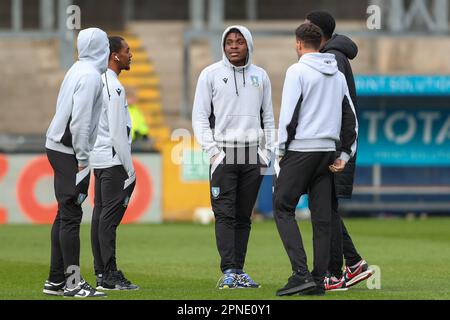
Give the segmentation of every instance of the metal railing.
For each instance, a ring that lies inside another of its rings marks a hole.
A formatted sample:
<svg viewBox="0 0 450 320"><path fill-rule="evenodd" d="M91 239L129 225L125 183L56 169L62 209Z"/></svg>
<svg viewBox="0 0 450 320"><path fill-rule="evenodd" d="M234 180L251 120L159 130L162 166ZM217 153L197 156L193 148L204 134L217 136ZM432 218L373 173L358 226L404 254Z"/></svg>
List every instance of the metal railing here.
<svg viewBox="0 0 450 320"><path fill-rule="evenodd" d="M372 200L364 201L354 199L342 202L340 206L343 210L348 211L404 211L443 212L450 213L450 185L382 185L381 176L382 167L379 165L372 165L372 172L373 180L372 185L355 185L353 192L353 196L362 196L367 195L372 196ZM424 200L420 198L429 196L444 196L444 200ZM413 201L400 200L406 196L413 196L417 199ZM396 196L397 199L389 200L383 199L382 196Z"/></svg>
<svg viewBox="0 0 450 320"><path fill-rule="evenodd" d="M11 13L12 28L6 29L0 29L0 38L5 38L18 39L22 38L36 40L59 39L59 57L61 68L66 69L70 67L73 62L74 46L74 31L67 27L67 21L68 9L72 4L72 0L39 0L39 17L40 25L38 30L27 30L23 28L23 0L12 0ZM53 27L55 22L57 18L57 28ZM55 15L55 7L57 4L57 15Z"/></svg>

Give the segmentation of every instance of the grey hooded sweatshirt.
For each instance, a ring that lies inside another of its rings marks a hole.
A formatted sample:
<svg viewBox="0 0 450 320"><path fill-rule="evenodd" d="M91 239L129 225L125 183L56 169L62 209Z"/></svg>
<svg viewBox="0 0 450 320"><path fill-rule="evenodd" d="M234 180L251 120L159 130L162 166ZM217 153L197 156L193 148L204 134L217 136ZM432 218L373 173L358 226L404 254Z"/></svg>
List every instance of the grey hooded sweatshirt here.
<svg viewBox="0 0 450 320"><path fill-rule="evenodd" d="M262 147L267 150L274 151L275 132L270 80L265 70L252 64L253 46L253 41L249 30L242 26L230 26L224 32L222 38L222 46L223 56L222 60L207 67L201 72L197 84L194 101L192 117L192 123L195 136L204 151L211 157L219 153L222 147L258 146L265 136L265 146ZM243 66L238 67L231 64L225 54L224 49L225 37L232 28L238 29L247 42L248 50L247 63Z"/></svg>
<svg viewBox="0 0 450 320"><path fill-rule="evenodd" d="M103 86L101 75L107 68L109 53L109 41L106 33L98 28L90 28L80 31L77 41L78 55L79 59L67 72L61 86L57 101L55 114L47 132L46 148L68 154L75 154L79 166L87 167L89 163L89 155L95 143L99 118L101 113L103 100L102 91Z"/></svg>
<svg viewBox="0 0 450 320"><path fill-rule="evenodd" d="M346 161L355 154L358 125L356 114L348 89L344 75L337 69L337 63L333 54L323 53L309 53L304 55L287 70L283 89L279 123L279 139L278 154L283 155L286 150L306 152L336 151L335 142L341 140L342 146L342 152L340 158Z"/></svg>

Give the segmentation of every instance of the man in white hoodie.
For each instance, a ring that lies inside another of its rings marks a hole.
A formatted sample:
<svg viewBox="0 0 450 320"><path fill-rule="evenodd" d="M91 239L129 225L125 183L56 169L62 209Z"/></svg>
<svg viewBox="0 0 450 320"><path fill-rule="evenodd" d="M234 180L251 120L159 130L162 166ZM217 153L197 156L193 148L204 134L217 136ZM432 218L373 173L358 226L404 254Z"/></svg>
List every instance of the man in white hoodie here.
<svg viewBox="0 0 450 320"><path fill-rule="evenodd" d="M97 139L91 155L91 165L94 170L95 180L95 197L91 228L91 240L94 259L94 267L97 278L97 290L135 290L139 287L130 282L116 266L116 230L124 215L135 186L135 172L132 161L131 152L131 133L132 127L125 90L118 78L122 70L129 70L132 56L129 45L123 38L116 36L109 38L110 54L107 72L102 77L104 85L103 92L103 109L100 119Z"/></svg>
<svg viewBox="0 0 450 320"><path fill-rule="evenodd" d="M262 179L263 168L269 165L270 155L274 148L274 120L271 97L271 85L267 73L263 69L252 64L253 44L252 37L248 29L242 26L230 26L224 32L222 38L223 60L205 68L199 76L193 105L192 123L196 139L210 158L211 166L210 170L211 202L215 217L216 242L221 259L220 267L223 274L219 284L219 289L236 288L258 288L259 284L253 281L244 270L244 265L251 226L251 215ZM263 138L266 145L260 145Z"/></svg>
<svg viewBox="0 0 450 320"><path fill-rule="evenodd" d="M58 96L55 115L47 131L46 150L49 161L54 171L54 182L55 194L58 204L58 211L51 232L51 262L49 278L45 283L43 293L51 295L63 295L67 297L104 297L105 294L97 291L81 278L79 271L80 241L79 236L80 225L83 213L81 205L87 196L90 175L89 156L96 140L99 117L102 109L102 85L101 74L106 71L109 52L109 45L106 33L98 28L91 28L80 31L77 42L79 60L67 71Z"/></svg>
<svg viewBox="0 0 450 320"><path fill-rule="evenodd" d="M332 172L340 172L345 168L345 164L355 152L358 124L344 75L338 69L334 54L318 53L323 35L320 28L310 23L305 23L298 27L296 31L298 62L291 66L287 71L283 90L279 124L279 135L278 152L281 157L279 174L275 184L274 197L274 216L280 236L290 260L293 272L286 285L277 291L278 296L291 295L296 293L321 295L325 293L324 280L328 266L330 252ZM301 194L309 194L313 230L314 270L310 273L307 266L306 257L299 228L295 219L295 209ZM334 161L335 145L340 139L342 147L342 152L339 158Z"/></svg>

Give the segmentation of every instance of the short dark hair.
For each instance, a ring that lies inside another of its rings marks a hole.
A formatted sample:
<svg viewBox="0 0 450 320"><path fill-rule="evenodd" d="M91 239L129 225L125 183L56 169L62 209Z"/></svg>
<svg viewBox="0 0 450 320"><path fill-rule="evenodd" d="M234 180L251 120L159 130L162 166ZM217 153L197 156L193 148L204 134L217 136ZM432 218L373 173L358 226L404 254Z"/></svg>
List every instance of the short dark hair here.
<svg viewBox="0 0 450 320"><path fill-rule="evenodd" d="M321 44L322 36L323 38L323 33L319 27L312 23L303 23L297 28L295 32L297 40L304 42L305 46L310 47L314 49L319 49Z"/></svg>
<svg viewBox="0 0 450 320"><path fill-rule="evenodd" d="M118 36L111 36L107 39L109 39L110 57L109 55L110 58L113 53L118 53L122 48L122 41L124 41L124 39L122 37Z"/></svg>
<svg viewBox="0 0 450 320"><path fill-rule="evenodd" d="M233 33L237 33L244 37L245 38L244 36L238 28L231 28L226 34L223 41L224 41L223 46L225 46L225 41L229 34Z"/></svg>
<svg viewBox="0 0 450 320"><path fill-rule="evenodd" d="M316 25L321 29L326 39L330 39L332 36L334 32L336 25L336 24L335 20L331 14L325 11L314 11L309 13L306 17L307 20Z"/></svg>

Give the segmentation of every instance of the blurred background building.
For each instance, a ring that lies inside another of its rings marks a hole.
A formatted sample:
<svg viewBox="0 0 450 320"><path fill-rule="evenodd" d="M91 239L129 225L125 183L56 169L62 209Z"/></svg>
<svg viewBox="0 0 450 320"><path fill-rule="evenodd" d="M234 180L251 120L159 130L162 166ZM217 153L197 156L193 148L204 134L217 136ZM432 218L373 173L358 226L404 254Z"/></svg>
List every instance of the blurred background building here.
<svg viewBox="0 0 450 320"><path fill-rule="evenodd" d="M121 74L121 82L135 93L134 105L139 109L148 127L148 140L137 140L134 147L138 171L138 191L134 198L127 221L191 220L198 208L209 207L208 164L191 163L204 157L190 137L181 144L180 132L189 137L192 99L197 77L203 68L221 58L220 37L226 25L239 23L248 26L253 33L255 45L254 63L266 69L271 79L275 114L277 122L285 70L296 61L294 30L311 10L327 10L337 19L337 33L348 35L359 47L358 56L351 62L357 85L360 136L354 198L341 205L347 215L400 214L450 214L450 68L449 5L448 0L349 0L343 1L319 0L148 0L1 0L0 5L0 59L3 63L0 84L0 222L51 222L54 211L50 171L43 154L45 132L53 115L59 87L66 71L76 58L75 43L77 31L67 27L79 23L81 28L97 26L111 34L124 36L132 49L134 57L131 71ZM271 185L268 177L261 188L256 211L271 216Z"/></svg>

